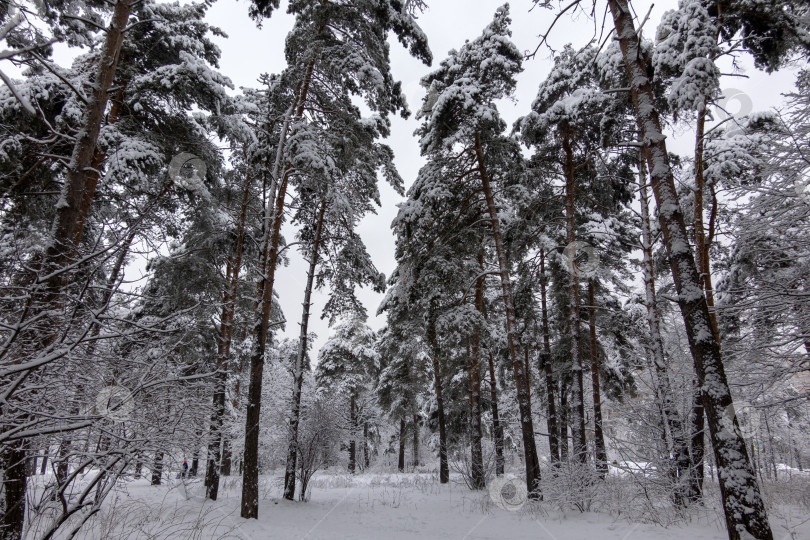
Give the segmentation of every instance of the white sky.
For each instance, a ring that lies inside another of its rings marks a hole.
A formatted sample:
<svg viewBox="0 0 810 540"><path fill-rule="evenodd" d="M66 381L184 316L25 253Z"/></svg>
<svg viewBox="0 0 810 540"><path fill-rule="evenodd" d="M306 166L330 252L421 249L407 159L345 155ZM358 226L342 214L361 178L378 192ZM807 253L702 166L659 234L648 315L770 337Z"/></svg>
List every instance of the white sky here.
<svg viewBox="0 0 810 540"><path fill-rule="evenodd" d="M286 12L287 0L283 0L281 9L259 29L247 16L248 0L219 0L208 12L208 21L226 32L228 39L215 38L222 51L220 71L229 77L237 87L257 87L260 73L279 73L285 66L283 51L285 38L294 20ZM418 22L428 37L436 66L450 49L460 47L466 39L474 39L490 21L495 11L505 0L429 0L430 9L419 17ZM380 183L382 206L376 214L364 219L358 230L379 270L389 276L395 267L394 240L390 227L401 198L386 184ZM722 89L737 89L749 96L754 110L768 109L781 103L781 94L793 90L794 75L788 71L769 76L754 70L749 62L742 63L749 78L725 77ZM291 254L291 264L276 271L276 286L287 321L285 336L294 337L298 335L307 265L297 253ZM509 125L528 111L539 84L547 74L552 63L550 50L544 45L534 59L524 62L524 71L519 77L514 101L504 101L500 112ZM533 52L558 11L533 7L531 0L512 0L511 5L513 40L521 50ZM396 153L395 162L408 187L412 183L423 161L419 154L417 138L413 134L419 123L412 117L408 120L393 117L392 136L386 141ZM393 76L402 82L411 111L418 110L424 93L418 81L432 69L412 58L394 39L390 39ZM569 42L582 47L594 37L595 22L582 13L573 16L563 15L551 33L549 42L557 51ZM327 322L320 319L320 312L328 296L323 291L315 293L310 330L319 334L313 345L313 360L329 333ZM670 151L691 155L693 142L692 128L684 124L669 139ZM663 12L676 7L677 0L666 0L655 4L644 27L645 38L651 39ZM365 289L359 295L370 314L369 323L375 330L385 324L384 317L375 317L381 295ZM640 19L645 17L651 3L646 0L633 2ZM58 51L57 63L69 63L67 51ZM293 240L294 232L288 228L284 232L288 240ZM728 107L733 114L740 105L731 103ZM723 67L725 72L732 73L731 65ZM606 3L601 1L596 4L603 10Z"/></svg>

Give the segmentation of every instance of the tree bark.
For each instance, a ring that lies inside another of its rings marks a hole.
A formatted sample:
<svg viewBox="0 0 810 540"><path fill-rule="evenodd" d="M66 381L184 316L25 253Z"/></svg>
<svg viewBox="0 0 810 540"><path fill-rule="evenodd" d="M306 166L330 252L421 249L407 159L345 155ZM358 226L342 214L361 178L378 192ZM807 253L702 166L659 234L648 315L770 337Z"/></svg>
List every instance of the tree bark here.
<svg viewBox="0 0 810 540"><path fill-rule="evenodd" d="M350 430L349 453L349 458L348 469L351 474L355 474L356 470L356 440L355 442L357 423L356 398L354 389L352 389L350 396Z"/></svg>
<svg viewBox="0 0 810 540"><path fill-rule="evenodd" d="M46 314L46 321L40 334L22 346L34 355L50 346L58 336L58 325L55 319L59 313L66 276L64 271L74 254L82 233L76 229L85 222L95 190L95 183L91 183L91 170L99 133L109 97L108 93L115 75L128 20L135 0L117 0L100 52L92 88L75 141L65 180L56 209L49 240L31 300L31 319L40 313ZM3 479L6 507L13 510L4 513L0 521L3 540L20 537L24 525L26 490L25 465L15 465L20 461L19 450L26 447L26 441L20 441L19 446L12 445L0 451L0 461L15 464Z"/></svg>
<svg viewBox="0 0 810 540"><path fill-rule="evenodd" d="M313 242L306 283L299 340L299 348L294 369L293 395L291 402L291 413L289 423L289 438L287 459L285 471L284 492L283 497L288 500L294 500L298 436L300 420L300 409L304 369L304 363L308 349L308 324L310 316L311 300L321 241L323 224L327 203L325 198L321 203L316 220L315 238Z"/></svg>
<svg viewBox="0 0 810 540"><path fill-rule="evenodd" d="M368 448L369 443L368 440L368 423L364 421L363 430L363 449L364 469L366 470L370 467L370 462Z"/></svg>
<svg viewBox="0 0 810 540"><path fill-rule="evenodd" d="M649 51L640 46L640 41L627 0L608 0L628 76L633 104L651 175L651 183L659 211L659 218L690 346L700 387L704 395L704 404L709 426L728 532L730 540L739 540L744 531L760 540L771 540L773 536L755 475L749 461L745 442L740 432L736 417L724 424L724 413L733 404L724 369L718 335L712 323L699 269L689 246L684 217L680 208L659 115L656 109L650 77L652 63Z"/></svg>
<svg viewBox="0 0 810 540"><path fill-rule="evenodd" d="M262 278L259 283L257 298L259 299L253 333L253 349L250 356L250 375L246 416L245 445L243 456L243 479L241 509L241 517L247 519L258 519L258 448L262 379L267 336L272 305L274 280L278 254L278 248L290 168L285 161L285 146L293 120L302 116L315 66L317 55L313 55L308 65L303 79L296 90L296 98L286 113L276 153L272 176L274 186L269 190L273 196L278 188L278 193L265 210L264 223L264 236L260 267Z"/></svg>
<svg viewBox="0 0 810 540"><path fill-rule="evenodd" d="M527 490L531 499L540 497L540 482L541 476L535 441L527 375L518 351L515 334L517 326L512 289L511 277L507 259L489 175L486 166L480 134L476 133L475 142L475 149L481 181L491 225L492 234L498 261L506 319L506 335L516 384L525 460Z"/></svg>
<svg viewBox="0 0 810 540"><path fill-rule="evenodd" d="M439 357L440 351L436 334L436 308L434 300L431 304L428 316L427 333L427 337L431 350L431 355L434 378L434 387L437 404L437 412L439 427L440 483L444 484L449 482L449 471L447 451L447 439L444 408L442 392L442 384Z"/></svg>
<svg viewBox="0 0 810 540"><path fill-rule="evenodd" d="M155 454L153 463L151 481L151 485L161 485L161 481L163 469L163 452L158 450Z"/></svg>
<svg viewBox="0 0 810 540"><path fill-rule="evenodd" d="M543 333L543 347L540 354L540 373L544 374L547 397L547 428L549 435L549 445L552 464L560 464L560 455L557 414L555 400L555 386L551 361L550 333L547 304L547 276L545 270L545 253L541 248L540 257L540 267L541 273L540 277L541 297L541 317Z"/></svg>
<svg viewBox="0 0 810 540"><path fill-rule="evenodd" d="M653 243L645 165L642 160L639 165L639 178L641 214L643 265L643 276L645 287L645 300L657 390L660 402L659 406L664 420L664 432L668 427L671 438L671 449L675 465L673 473L675 483L674 500L676 505L683 505L685 495L682 483L691 471L687 440L682 421L675 405L664 354L663 337L661 332L660 317L657 304L653 256ZM702 486L701 482L701 487L689 496L694 500L699 499ZM701 467L701 477L703 472Z"/></svg>
<svg viewBox="0 0 810 540"><path fill-rule="evenodd" d="M26 482L27 484L25 441L14 441L4 449L0 463L3 469L3 493L5 500L4 511L0 525L0 540L20 540L22 536L25 518Z"/></svg>
<svg viewBox="0 0 810 540"><path fill-rule="evenodd" d="M418 415L414 414L413 419L413 468L417 467L419 464L419 444L420 446L419 437L419 430Z"/></svg>
<svg viewBox="0 0 810 540"><path fill-rule="evenodd" d="M235 313L235 303L238 291L247 215L251 182L250 172L247 172L243 190L233 256L227 261L226 288L224 293L221 317L218 333L218 342L217 371L210 424L210 441L208 451L208 462L205 481L207 498L217 500L222 459L223 424L226 409L225 404L226 398L230 351Z"/></svg>
<svg viewBox="0 0 810 540"><path fill-rule="evenodd" d="M405 422L404 418L400 419L399 441L398 464L398 472L404 472L405 468Z"/></svg>
<svg viewBox="0 0 810 540"><path fill-rule="evenodd" d="M589 324L592 386L594 409L594 443L596 468L600 478L604 479L608 471L608 464L603 429L603 421L601 403L600 375L599 370L598 347L595 317L596 317L594 287L594 279L588 279Z"/></svg>
<svg viewBox="0 0 810 540"><path fill-rule="evenodd" d="M561 376L560 381L560 394L559 431L560 453L560 458L562 463L567 463L569 459L568 430L568 420L569 414L568 397L568 393L565 380Z"/></svg>
<svg viewBox="0 0 810 540"><path fill-rule="evenodd" d="M471 340L471 350L469 370L470 398L471 419L470 424L472 489L484 489L486 484L483 461L481 413L481 378L480 357L481 353L480 340L480 329L476 328L473 333ZM483 313L484 276L482 275L476 280L475 307L479 314ZM483 253L479 253L479 264L483 263Z"/></svg>
<svg viewBox="0 0 810 540"><path fill-rule="evenodd" d="M504 448L504 438L503 427L500 421L498 406L496 377L495 376L494 361L492 353L488 352L489 362L489 377L491 397L491 407L493 418L493 429L496 459L496 476L503 476L505 467Z"/></svg>
<svg viewBox="0 0 810 540"><path fill-rule="evenodd" d="M575 418L572 424L573 448L573 458L583 465L587 462L587 448L585 424L584 386L583 377L583 351L581 350L579 284L577 266L572 260L569 270L569 297L568 322L571 345L572 370L573 382L572 386ZM566 182L565 195L566 234L566 240L569 246L577 241L576 226L575 201L575 167L573 155L568 132L562 134L562 145L565 155L565 162L564 166Z"/></svg>

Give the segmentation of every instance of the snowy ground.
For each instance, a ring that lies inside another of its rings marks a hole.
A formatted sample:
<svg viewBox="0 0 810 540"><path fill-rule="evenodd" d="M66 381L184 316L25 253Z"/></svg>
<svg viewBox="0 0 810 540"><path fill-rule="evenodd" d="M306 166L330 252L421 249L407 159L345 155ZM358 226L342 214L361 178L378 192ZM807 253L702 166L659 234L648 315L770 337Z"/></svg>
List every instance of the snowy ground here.
<svg viewBox="0 0 810 540"><path fill-rule="evenodd" d="M458 482L441 486L433 474L366 474L353 477L343 474L321 474L313 480L311 500L305 503L280 500L281 482L277 476L262 476L262 497L259 520L244 520L239 517L240 486L236 477L226 478L218 502L205 501L201 479L184 481L172 479L169 486L150 486L146 480L131 481L109 497L104 511L92 519L77 537L92 539L236 539L249 540L272 539L510 539L597 539L602 540L727 539L717 509L702 509L672 523L669 516L661 521L671 523L668 527L647 523L634 523L619 514L554 510L549 502L527 504L517 511L508 511L496 506L486 492L472 492ZM782 506L770 513L776 540L809 539L810 529L806 506Z"/></svg>

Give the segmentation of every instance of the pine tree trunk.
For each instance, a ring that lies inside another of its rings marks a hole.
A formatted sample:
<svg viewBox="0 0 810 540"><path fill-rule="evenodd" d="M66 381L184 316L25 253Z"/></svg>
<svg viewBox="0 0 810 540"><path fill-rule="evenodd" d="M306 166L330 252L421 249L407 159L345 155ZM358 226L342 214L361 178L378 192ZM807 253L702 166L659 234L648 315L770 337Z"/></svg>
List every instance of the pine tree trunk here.
<svg viewBox="0 0 810 540"><path fill-rule="evenodd" d="M232 468L232 452L230 444L230 440L227 435L223 434L222 466L221 467L221 476L230 476Z"/></svg>
<svg viewBox="0 0 810 540"><path fill-rule="evenodd" d="M715 310L709 250L714 232L714 216L710 221L708 237L705 230L703 218L703 213L705 186L704 173L704 153L706 110L706 104L704 103L703 111L698 112L696 134L695 166L694 221L693 225L695 241L696 262L703 281L703 286L709 311L709 316L716 335L719 340L719 328ZM717 204L713 196L713 207Z"/></svg>
<svg viewBox="0 0 810 540"><path fill-rule="evenodd" d="M568 418L569 418L568 391L566 387L565 381L561 379L560 382L560 409L559 416L560 420L559 429L559 438L560 444L561 462L568 463L569 459L568 429L569 425Z"/></svg>
<svg viewBox="0 0 810 540"><path fill-rule="evenodd" d="M735 417L731 422L723 422L723 416L728 407L732 406L732 399L724 370L718 335L713 326L699 270L689 245L686 227L679 203L659 115L655 107L655 101L650 78L652 64L649 51L640 46L640 41L627 0L608 0L628 76L633 104L651 175L651 183L659 211L659 218L691 350L704 399L704 404L710 432L728 530L730 540L739 540L744 531L759 540L771 540L773 536L755 475L749 462L745 443Z"/></svg>
<svg viewBox="0 0 810 540"><path fill-rule="evenodd" d="M260 302L257 311L257 319L253 329L254 339L250 359L250 373L247 402L244 452L243 457L243 480L241 510L241 517L258 519L258 482L259 478L258 459L259 427L264 360L272 303L272 293L286 190L287 180L285 175L275 202L275 216L270 227L266 227L263 258Z"/></svg>
<svg viewBox="0 0 810 540"><path fill-rule="evenodd" d="M419 464L419 444L420 446L419 437L419 430L418 415L414 414L413 419L413 467L416 468Z"/></svg>
<svg viewBox="0 0 810 540"><path fill-rule="evenodd" d="M438 342L436 335L436 310L435 301L433 299L428 316L427 333L427 338L430 345L434 378L434 387L437 404L437 411L439 427L440 483L444 484L449 482L449 471L447 449L447 439L442 388L441 373L439 359L440 352Z"/></svg>
<svg viewBox="0 0 810 540"><path fill-rule="evenodd" d="M221 318L218 334L217 372L210 425L210 441L208 451L208 462L205 481L207 498L216 501L218 494L222 456L223 426L226 409L227 382L235 312L235 304L238 291L247 215L251 182L250 174L248 171L244 183L233 256L227 261L226 288L223 299Z"/></svg>
<svg viewBox="0 0 810 540"><path fill-rule="evenodd" d="M308 324L310 316L311 298L314 282L314 278L317 266L321 241L323 224L327 202L325 198L321 203L318 213L314 239L309 263L300 328L299 345L294 373L293 392L291 403L291 412L289 421L288 446L287 460L285 470L284 490L283 497L288 500L294 500L298 436L300 420L300 409L304 369L304 363L308 349Z"/></svg>
<svg viewBox="0 0 810 540"><path fill-rule="evenodd" d="M491 397L491 408L493 419L493 429L496 460L496 476L503 476L505 467L504 450L504 438L503 427L500 421L498 405L497 390L493 356L491 352L488 353L489 363L489 378Z"/></svg>
<svg viewBox="0 0 810 540"><path fill-rule="evenodd" d="M398 465L399 472L404 472L405 468L405 421L403 417L400 421L399 440Z"/></svg>
<svg viewBox="0 0 810 540"><path fill-rule="evenodd" d="M601 479L604 479L608 471L608 464L603 429L603 421L601 403L601 395L597 338L595 316L594 282L592 278L588 280L588 301L591 365L592 386L594 409L594 443L596 468Z"/></svg>
<svg viewBox="0 0 810 540"><path fill-rule="evenodd" d="M643 267L643 276L645 287L645 300L655 374L656 392L659 396L660 408L664 422L664 432L668 427L671 438L671 448L675 465L673 473L676 488L674 492L674 503L680 506L685 503L683 483L692 470L689 457L687 440L682 421L675 405L664 354L664 347L656 296L653 256L653 243L645 165L642 160L639 166L639 178L641 213ZM700 490L694 491L689 497L694 500L700 499Z"/></svg>
<svg viewBox="0 0 810 540"><path fill-rule="evenodd" d="M17 441L8 445L4 448L1 463L3 470L3 481L4 511L0 525L0 540L21 540L25 518L26 483L26 456L24 441Z"/></svg>
<svg viewBox="0 0 810 540"><path fill-rule="evenodd" d="M583 351L581 351L579 285L577 266L573 260L569 269L569 292L568 327L571 344L572 371L573 381L572 385L575 417L572 424L573 448L573 455L576 461L583 464L587 463L587 447L585 425L585 415L583 369ZM566 232L566 240L569 246L577 241L575 206L575 167L573 154L568 133L564 133L562 139L562 146L565 153L565 175L566 179L565 198Z"/></svg>
<svg viewBox="0 0 810 540"><path fill-rule="evenodd" d="M349 458L348 469L351 474L355 474L356 470L356 443L355 439L356 435L357 421L356 400L355 389L352 389L350 395L350 430L349 453Z"/></svg>
<svg viewBox="0 0 810 540"><path fill-rule="evenodd" d="M540 482L541 476L535 441L527 374L522 360L518 352L515 334L517 327L512 289L511 277L500 227L500 222L484 157L480 134L476 133L475 149L481 181L491 225L492 234L498 261L506 319L506 327L507 341L515 378L525 459L527 490L531 498L540 498Z"/></svg>
<svg viewBox="0 0 810 540"><path fill-rule="evenodd" d="M90 169L96 149L97 141L109 97L108 93L116 72L125 29L132 10L134 0L118 0L114 5L112 17L101 48L92 87L79 130L77 131L72 154L51 229L51 233L39 274L45 278L40 286L36 284L31 296L30 320L43 313L46 320L39 335L34 338L22 339L23 348L34 355L49 347L57 337L59 325L54 318L60 311L61 298L67 277L63 271L70 263L81 235L76 229L85 222L96 185L90 185ZM11 508L0 519L0 529L3 540L20 537L24 524L26 491L25 464L16 465L20 458L19 451L27 445L23 439L18 446L8 445L0 451L0 462L14 464L2 479L6 508ZM10 400L12 396L7 394L3 400ZM26 374L30 374L35 370L29 369ZM0 406L0 416L4 410Z"/></svg>
<svg viewBox="0 0 810 540"><path fill-rule="evenodd" d="M155 453L153 464L151 480L151 485L161 485L161 481L163 469L163 458L164 456L162 450Z"/></svg>
<svg viewBox="0 0 810 540"><path fill-rule="evenodd" d="M702 394L699 389L695 389L693 399L690 418L691 420L691 451L690 458L689 499L694 502L698 502L702 499L703 493L703 485L705 474L705 409Z"/></svg>
<svg viewBox="0 0 810 540"><path fill-rule="evenodd" d="M273 196L278 188L278 194L265 211L263 228L265 234L262 251L260 268L262 275L258 289L257 319L253 329L254 338L250 361L250 374L246 415L245 444L242 463L243 467L243 480L241 510L241 517L258 519L258 443L259 437L258 428L260 416L261 393L265 350L272 304L274 280L287 186L290 169L289 164L285 163L285 147L293 120L302 117L317 57L316 53L307 66L304 76L297 89L296 98L285 115L272 173L273 187L269 190Z"/></svg>
<svg viewBox="0 0 810 540"><path fill-rule="evenodd" d="M481 378L480 357L481 353L480 340L480 329L476 328L473 333L471 340L471 350L469 372L471 418L470 423L471 455L472 489L484 489L486 484L483 460L481 412ZM480 276L476 281L475 308L479 313L483 313L484 277ZM479 263L483 261L483 253L479 253Z"/></svg>
<svg viewBox="0 0 810 540"><path fill-rule="evenodd" d="M555 387L551 362L550 334L547 303L547 278L545 270L545 253L541 248L540 259L541 314L543 337L543 348L540 354L540 371L545 377L545 381L547 397L547 428L549 435L549 445L552 464L560 464L560 453L558 431L558 424L555 400Z"/></svg>
<svg viewBox="0 0 810 540"><path fill-rule="evenodd" d="M363 428L364 428L363 435L363 446L364 468L366 470L368 470L370 463L368 448L369 443L368 440L368 424L369 423L365 422Z"/></svg>

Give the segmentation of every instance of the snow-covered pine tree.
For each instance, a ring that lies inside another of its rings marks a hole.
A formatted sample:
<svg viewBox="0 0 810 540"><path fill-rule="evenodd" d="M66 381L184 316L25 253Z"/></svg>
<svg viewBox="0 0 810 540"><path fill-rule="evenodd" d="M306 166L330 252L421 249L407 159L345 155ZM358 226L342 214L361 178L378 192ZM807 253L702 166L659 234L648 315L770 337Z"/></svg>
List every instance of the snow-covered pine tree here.
<svg viewBox="0 0 810 540"><path fill-rule="evenodd" d="M636 29L627 0L609 0L608 4L623 57L639 131L650 173L651 185L659 211L659 218L674 281L698 378L704 394L704 401L715 458L719 471L720 487L730 540L737 540L745 533L759 539L769 540L773 537L757 481L748 459L745 442L737 429L722 423L723 412L733 404L725 372L717 333L713 327L700 273L690 246L683 214L680 208L660 116L649 76L653 67L650 51L641 46L641 37ZM731 423L737 425L736 415Z"/></svg>
<svg viewBox="0 0 810 540"><path fill-rule="evenodd" d="M391 31L418 57L429 64L431 58L423 34L400 2L386 1L382 7L378 3L367 0L351 4L341 4L311 0L298 0L291 3L288 11L296 16L296 25L287 37L286 54L289 66L281 78L279 111L284 111L278 124L271 118L267 119L269 131L274 133L274 159L265 149L264 174L270 183L270 201L265 207L261 260L262 276L257 295L259 299L254 334L246 429L242 506L241 517L255 519L258 515L258 426L261 403L262 368L280 235L289 181L294 168L295 149L288 148L288 143L298 135L305 136L312 111L319 111L319 98L330 95L362 97L373 112L381 116L376 129L387 125L387 116L398 111L407 111L399 83L395 82L390 72L387 35ZM271 14L278 2L259 2L254 5L253 14L258 17ZM317 157L310 153L297 154L310 161Z"/></svg>
<svg viewBox="0 0 810 540"><path fill-rule="evenodd" d="M316 371L317 391L341 400L348 413L344 419L349 438L348 443L348 471L354 474L357 468L357 440L362 431L361 426L365 423L371 401L374 397L371 387L378 376L380 365L379 355L375 347L375 333L358 317L350 314L334 327L333 333L318 353L318 364Z"/></svg>
<svg viewBox="0 0 810 540"><path fill-rule="evenodd" d="M503 135L505 124L499 117L494 101L511 93L515 85L515 75L521 71L522 54L509 39L511 32L508 5L498 9L493 20L479 37L450 54L442 63L439 69L423 79L423 84L428 90L423 124L419 131L422 154L428 157L464 158L469 168L461 172L462 176L476 178L480 183L486 206L491 234L500 274L505 312L507 341L516 384L525 458L527 489L534 496L539 496L538 486L540 472L536 449L525 367L516 337L516 325L510 263L507 257L497 203L493 191L493 183L499 181L504 169L501 169L513 154L513 143Z"/></svg>

